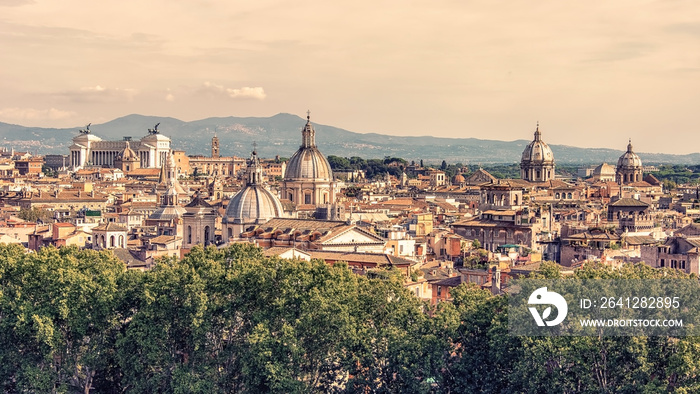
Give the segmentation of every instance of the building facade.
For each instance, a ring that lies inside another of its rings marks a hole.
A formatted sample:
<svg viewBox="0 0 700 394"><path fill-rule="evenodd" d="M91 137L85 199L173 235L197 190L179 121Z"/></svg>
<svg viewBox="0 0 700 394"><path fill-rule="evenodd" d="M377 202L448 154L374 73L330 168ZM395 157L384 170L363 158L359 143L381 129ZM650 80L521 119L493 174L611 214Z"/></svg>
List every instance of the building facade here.
<svg viewBox="0 0 700 394"><path fill-rule="evenodd" d="M130 136L121 141L105 141L90 132L89 127L80 131L80 135L73 138L73 142L70 148L70 166L72 170L77 170L89 165L94 165L108 167L114 167L116 157L128 147L137 153L140 168L161 168L166 162L167 156L171 149L171 139L158 132L157 126L153 129L149 129L149 134L138 141L130 141Z"/></svg>

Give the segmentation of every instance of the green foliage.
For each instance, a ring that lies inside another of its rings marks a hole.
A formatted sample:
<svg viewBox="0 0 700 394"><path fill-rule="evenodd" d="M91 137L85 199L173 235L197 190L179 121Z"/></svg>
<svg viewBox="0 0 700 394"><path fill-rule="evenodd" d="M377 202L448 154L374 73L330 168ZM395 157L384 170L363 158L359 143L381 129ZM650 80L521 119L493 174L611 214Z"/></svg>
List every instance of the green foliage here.
<svg viewBox="0 0 700 394"><path fill-rule="evenodd" d="M668 165L659 165L659 171L650 173L662 182L665 190L673 190L677 185L684 184L689 184L694 185L700 183L700 166Z"/></svg>
<svg viewBox="0 0 700 394"><path fill-rule="evenodd" d="M366 160L359 157L346 158L329 155L328 160L333 170L363 170L367 179L371 179L384 176L388 173L396 177L400 176L407 163L405 159L387 156L385 159L370 159Z"/></svg>
<svg viewBox="0 0 700 394"><path fill-rule="evenodd" d="M478 239L474 239L472 242L472 247L473 249L477 249L481 248L481 245Z"/></svg>
<svg viewBox="0 0 700 394"><path fill-rule="evenodd" d="M6 392L18 389L35 392L80 391L114 378L112 351L120 324L116 306L118 301L118 280L125 270L125 266L108 252L80 251L74 248L43 248L36 253L24 254L20 247L0 245L2 281L0 285L0 372L0 379Z"/></svg>
<svg viewBox="0 0 700 394"><path fill-rule="evenodd" d="M149 272L129 271L109 252L81 251L75 248L45 248L29 255L16 245L0 245L0 385L3 392L147 392L185 393L264 392L304 393L311 392L546 392L591 393L676 391L690 393L700 390L699 338L640 337L520 337L508 335L508 296L494 296L474 285L462 284L449 292L455 301L430 308L405 288L402 275L390 271L372 276L353 275L346 264L266 258L260 249L245 243L221 249L196 247L183 259L163 258ZM656 269L640 264L614 269L607 266L587 264L575 272L574 278L688 278L678 270ZM539 274L548 278L562 277L557 265L543 261Z"/></svg>
<svg viewBox="0 0 700 394"><path fill-rule="evenodd" d="M42 171L46 177L56 177L57 173L56 171L44 164L42 166Z"/></svg>
<svg viewBox="0 0 700 394"><path fill-rule="evenodd" d="M31 222L35 222L39 220L46 222L52 218L51 212L47 210L36 207L32 207L31 209L23 208L18 212L17 216L21 219Z"/></svg>

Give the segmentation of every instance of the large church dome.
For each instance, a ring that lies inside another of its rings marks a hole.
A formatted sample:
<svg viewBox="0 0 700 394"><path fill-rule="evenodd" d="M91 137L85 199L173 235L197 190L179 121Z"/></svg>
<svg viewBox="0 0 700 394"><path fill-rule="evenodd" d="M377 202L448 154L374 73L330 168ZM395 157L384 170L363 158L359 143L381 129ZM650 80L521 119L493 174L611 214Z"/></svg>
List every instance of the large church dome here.
<svg viewBox="0 0 700 394"><path fill-rule="evenodd" d="M275 217L281 217L283 213L283 209L280 202L275 195L261 185L247 187L242 190L232 198L226 210L225 221L228 223L264 223Z"/></svg>
<svg viewBox="0 0 700 394"><path fill-rule="evenodd" d="M546 182L555 178L555 165L553 152L549 146L541 139L541 135L538 122L534 135L534 139L523 151L520 165L521 169L521 179L532 182Z"/></svg>
<svg viewBox="0 0 700 394"><path fill-rule="evenodd" d="M329 181L333 179L333 174L329 163L325 156L319 151L315 143L315 131L310 121L310 117L307 115L307 122L302 131L302 144L297 152L296 151L287 164L284 179L287 180L304 179Z"/></svg>
<svg viewBox="0 0 700 394"><path fill-rule="evenodd" d="M546 142L541 140L541 133L538 126L535 132L535 139L527 146L523 152L521 161L531 164L548 164L554 162L554 157L551 149Z"/></svg>
<svg viewBox="0 0 700 394"><path fill-rule="evenodd" d="M630 140L627 147L627 151L618 159L617 168L623 168L642 167L642 163L640 158L637 154L633 152L632 147L631 140Z"/></svg>
<svg viewBox="0 0 700 394"><path fill-rule="evenodd" d="M264 223L273 218L283 216L283 208L278 198L269 190L264 187L262 179L262 170L256 152L253 152L248 166L247 181L246 187L234 196L229 203L223 221L225 223Z"/></svg>

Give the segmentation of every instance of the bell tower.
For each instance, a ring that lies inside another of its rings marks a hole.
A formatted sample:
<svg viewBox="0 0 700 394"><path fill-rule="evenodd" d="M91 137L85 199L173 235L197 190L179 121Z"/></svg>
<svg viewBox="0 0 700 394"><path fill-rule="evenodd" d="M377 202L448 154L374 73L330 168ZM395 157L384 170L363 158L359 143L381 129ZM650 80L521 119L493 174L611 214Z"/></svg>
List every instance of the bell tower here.
<svg viewBox="0 0 700 394"><path fill-rule="evenodd" d="M219 140L217 136L215 135L212 139L212 150L211 157L214 158L219 158L220 156L219 144Z"/></svg>

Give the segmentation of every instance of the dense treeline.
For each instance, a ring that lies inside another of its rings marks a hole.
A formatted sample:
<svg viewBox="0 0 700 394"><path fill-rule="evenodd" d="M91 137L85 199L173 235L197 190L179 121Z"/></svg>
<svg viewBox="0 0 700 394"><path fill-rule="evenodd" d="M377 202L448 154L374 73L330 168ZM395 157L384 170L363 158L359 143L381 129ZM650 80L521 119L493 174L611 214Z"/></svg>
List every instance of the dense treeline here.
<svg viewBox="0 0 700 394"><path fill-rule="evenodd" d="M195 248L184 260L165 259L149 272L129 271L108 252L45 248L37 253L25 254L20 247L0 245L0 383L4 392L163 392L182 393L205 392L552 392L697 392L700 388L698 381L700 341L696 338L636 337L623 338L513 337L507 333L507 298L463 285L453 291L455 302L430 309L404 288L399 275L377 280L355 275L342 264L331 266L319 261L303 262L264 257L260 249L246 245L234 245L225 249ZM590 266L576 273L580 277L648 278L677 274L641 266L627 266L622 272ZM551 278L560 275L554 266L547 266L543 274Z"/></svg>
<svg viewBox="0 0 700 394"><path fill-rule="evenodd" d="M684 185L688 184L697 185L700 181L700 165L687 166L675 165L662 165L658 167L658 171L652 173L655 177L664 183L664 185L667 189L671 189L677 185Z"/></svg>

